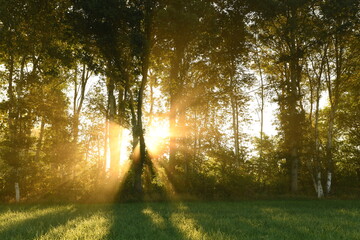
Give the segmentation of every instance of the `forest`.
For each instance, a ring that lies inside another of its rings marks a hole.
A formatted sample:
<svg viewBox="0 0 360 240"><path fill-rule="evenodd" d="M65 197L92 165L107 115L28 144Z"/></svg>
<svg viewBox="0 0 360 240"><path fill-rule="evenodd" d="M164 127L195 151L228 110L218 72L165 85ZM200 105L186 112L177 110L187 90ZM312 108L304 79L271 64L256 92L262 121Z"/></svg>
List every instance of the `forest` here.
<svg viewBox="0 0 360 240"><path fill-rule="evenodd" d="M318 198L360 198L360 2L356 0L0 0L0 202L101 202L180 199L236 199L284 196L304 196Z"/></svg>

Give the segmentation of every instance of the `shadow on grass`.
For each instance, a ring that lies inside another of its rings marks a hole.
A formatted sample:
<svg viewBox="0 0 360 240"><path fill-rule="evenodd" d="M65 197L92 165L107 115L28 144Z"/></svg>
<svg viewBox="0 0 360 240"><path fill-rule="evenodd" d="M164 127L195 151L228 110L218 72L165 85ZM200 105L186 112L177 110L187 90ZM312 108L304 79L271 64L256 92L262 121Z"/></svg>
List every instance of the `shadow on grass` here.
<svg viewBox="0 0 360 240"><path fill-rule="evenodd" d="M311 239L360 239L358 232L360 225L358 219L359 209L351 206L348 210L344 204L345 209L340 209L343 216L338 218L339 214L331 203L321 202L323 208L319 209L318 203L310 202L294 202L290 203L286 202L253 202L213 203L205 203L198 205L191 203L187 204L187 215L196 220L208 237L204 239L240 239L244 240L249 239L292 239L296 240ZM356 210L356 213L350 210Z"/></svg>
<svg viewBox="0 0 360 240"><path fill-rule="evenodd" d="M109 232L105 239L111 240L124 239L154 239L159 240L164 239L184 239L182 234L172 225L168 217L170 209L168 203L131 203L129 204L122 204L114 205L111 211L112 216L111 225ZM162 204L161 211L155 211L153 206L160 206Z"/></svg>
<svg viewBox="0 0 360 240"><path fill-rule="evenodd" d="M292 239L296 240L311 239L360 239L358 232L360 225L359 219L360 213L360 203L350 203L308 202L304 201L294 202L268 201L264 202L258 201L242 202L193 202L183 203L179 202L157 203L135 203L104 205L69 205L59 206L14 208L2 211L0 215L0 239L37 239L41 240L50 239L84 239L88 240L101 239L113 240L120 239L153 239L158 240L185 239L192 240L212 239L227 240L238 239L242 240L253 239Z"/></svg>
<svg viewBox="0 0 360 240"><path fill-rule="evenodd" d="M8 221L0 223L0 239L32 239L37 237L41 235L50 229L56 226L61 225L65 223L70 219L78 215L78 211L74 207L70 206L59 206L55 207L33 207L26 209L21 210L21 208L15 211L7 212L9 213L4 213L0 217L9 217Z"/></svg>
<svg viewBox="0 0 360 240"><path fill-rule="evenodd" d="M354 218L349 217L347 208L341 214L353 224L351 232L347 233L341 228L335 227L339 222L329 218L321 217L321 212L316 212L316 202L314 205L315 209L310 206L304 206L296 202L288 204L265 202L225 202L221 203L213 202L207 203L202 202L188 203L175 202L173 203L139 203L112 205L109 210L111 218L108 234L103 238L108 240L123 239L186 239L190 240L205 239L217 239L222 240L239 239L243 240L250 239L300 239L345 239L341 235L349 239L356 239L357 227L360 227L355 220L356 214L350 211ZM336 216L340 213L332 213ZM316 218L319 213L320 217Z"/></svg>

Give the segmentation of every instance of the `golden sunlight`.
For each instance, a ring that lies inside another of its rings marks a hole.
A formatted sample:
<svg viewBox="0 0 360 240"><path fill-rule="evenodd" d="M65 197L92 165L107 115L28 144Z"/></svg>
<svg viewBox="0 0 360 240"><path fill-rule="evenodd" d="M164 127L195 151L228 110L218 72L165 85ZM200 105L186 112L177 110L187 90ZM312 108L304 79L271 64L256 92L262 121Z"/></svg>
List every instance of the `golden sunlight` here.
<svg viewBox="0 0 360 240"><path fill-rule="evenodd" d="M145 133L145 137L147 146L149 153L153 158L157 158L166 154L168 144L168 140L170 135L169 130L169 124L167 120L163 119L154 119L151 125L150 125Z"/></svg>
<svg viewBox="0 0 360 240"><path fill-rule="evenodd" d="M120 166L124 165L129 159L129 157L131 153L131 132L127 129L123 129L122 132L120 142Z"/></svg>
<svg viewBox="0 0 360 240"><path fill-rule="evenodd" d="M121 167L124 165L126 165L128 160L131 153L131 133L128 129L122 128L119 140L119 149L120 159L119 166ZM106 157L106 170L108 171L110 167L110 150L108 145Z"/></svg>

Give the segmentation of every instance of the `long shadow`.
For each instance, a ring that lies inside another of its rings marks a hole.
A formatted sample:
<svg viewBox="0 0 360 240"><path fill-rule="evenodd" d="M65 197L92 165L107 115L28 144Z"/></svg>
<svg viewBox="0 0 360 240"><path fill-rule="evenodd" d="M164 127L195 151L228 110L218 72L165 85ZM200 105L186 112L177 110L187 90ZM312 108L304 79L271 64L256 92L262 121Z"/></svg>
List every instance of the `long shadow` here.
<svg viewBox="0 0 360 240"><path fill-rule="evenodd" d="M22 220L17 221L13 223L10 223L6 226L0 232L0 239L33 239L38 237L44 234L53 228L64 224L70 220L82 214L78 209L74 207L70 208L65 206L62 207L56 206L60 209L51 210L51 207L44 208L42 207L37 208L44 211L44 213L33 216L31 214L32 210L33 212L35 208L31 208L24 211L18 211L18 213L28 213L30 216ZM50 212L46 212L47 209Z"/></svg>
<svg viewBox="0 0 360 240"><path fill-rule="evenodd" d="M313 212L322 213L315 208L311 208L309 204L308 211L304 215L300 203L287 204L283 205L278 202L258 202L253 202L205 203L199 204L189 203L185 205L187 214L199 224L207 235L206 239L300 239L356 239L356 226L353 224L351 232L344 232L349 221L344 218L344 223L343 227L337 227L333 220L322 217L316 218L316 213L310 214ZM349 219L353 223L356 216ZM334 220L338 214L332 214ZM330 218L331 215L324 215Z"/></svg>
<svg viewBox="0 0 360 240"><path fill-rule="evenodd" d="M166 203L127 203L125 204L121 204L113 205L111 211L112 215L111 226L108 234L105 239L109 240L132 239L145 239L168 240L184 239L183 235L172 225L170 220L171 210L170 206Z"/></svg>
<svg viewBox="0 0 360 240"><path fill-rule="evenodd" d="M310 235L314 239L360 239L360 235L358 234L358 230L360 227L360 205L358 201L346 201L323 200L319 201L291 201L280 203L279 202L272 205L272 209L279 211L279 210L291 217L291 221L286 221L290 224L293 223L290 227L298 229L300 231L305 232ZM278 217L274 221L281 223L284 221ZM295 228L294 225L297 221L298 223Z"/></svg>
<svg viewBox="0 0 360 240"><path fill-rule="evenodd" d="M226 226L216 224L218 219L222 217L230 221L237 219L228 219L230 210L223 216L219 216L217 212L212 212L212 206L214 203L209 204L205 203L161 202L163 203L136 203L115 205L112 211L113 217L112 226L106 239L110 240L121 239L154 239L159 240L164 239L186 239L190 240L203 239L239 239L239 232L236 232L233 224ZM256 226L252 226L243 220L242 227L248 230L257 231ZM249 238L253 240L258 238ZM202 207L204 204L205 208Z"/></svg>
<svg viewBox="0 0 360 240"><path fill-rule="evenodd" d="M189 219L192 219L201 230L204 235L202 239L293 239L288 233L288 224L280 224L268 218L269 217L256 206L248 205L245 207L240 207L236 205L241 203L213 203L201 203L203 204L189 203L183 205L183 211ZM310 239L309 235L305 236L303 232L297 231L296 229L291 232L305 237L304 239ZM196 237L187 239L198 239Z"/></svg>
<svg viewBox="0 0 360 240"><path fill-rule="evenodd" d="M239 239L237 235L235 235L233 231L228 231L225 229L223 229L215 224L222 217L228 220L228 215L219 216L210 207L215 203L197 202L178 202L173 204L174 209L172 215L172 224L182 233L184 237L183 239L195 240L198 239L216 239L220 240ZM230 225L225 226L229 229L231 229Z"/></svg>
<svg viewBox="0 0 360 240"><path fill-rule="evenodd" d="M98 238L111 240L122 239L154 239L158 240L185 239L193 240L198 239L239 239L243 240L250 239L350 239L359 239L357 231L360 227L358 219L360 215L360 204L313 202L245 201L240 202L181 202L143 203L132 203L108 205L73 206L69 205L18 207L5 210L0 218L6 219L6 217L15 218L10 221L0 223L0 239L35 239L45 235L49 240L53 236L57 237L68 230L80 227L79 236L90 228L83 229L81 223L95 217L90 227L98 223L98 213L102 213L104 221L104 234ZM60 231L53 234L55 229ZM69 239L75 239L72 235Z"/></svg>
<svg viewBox="0 0 360 240"><path fill-rule="evenodd" d="M147 208L157 215L153 216L152 216L151 212L147 215L153 219L153 223L155 218L156 221L158 215L162 220L163 218L162 230L167 233L168 236L172 236L169 238L161 238L164 239L188 239L187 234L185 231L178 226L178 222L174 222L178 220L179 219L175 219L176 214L178 214L179 210L179 205L183 204L180 202L164 202L160 203L153 203ZM185 216L181 216L185 218L187 217ZM193 229L188 229L191 230L195 230Z"/></svg>

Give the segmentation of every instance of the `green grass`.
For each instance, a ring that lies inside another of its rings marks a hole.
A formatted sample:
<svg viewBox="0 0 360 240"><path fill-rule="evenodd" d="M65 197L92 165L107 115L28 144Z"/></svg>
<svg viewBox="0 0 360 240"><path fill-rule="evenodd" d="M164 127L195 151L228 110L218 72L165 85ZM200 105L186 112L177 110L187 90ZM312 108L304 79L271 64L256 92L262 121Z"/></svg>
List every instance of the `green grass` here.
<svg viewBox="0 0 360 240"><path fill-rule="evenodd" d="M303 201L292 200L288 201L251 201L229 202L197 202L153 203L133 203L113 205L13 205L0 206L0 240L22 239L36 239L40 240L55 239L84 239L88 240L99 239L191 239L257 239L270 239L279 240L283 239L302 240L360 239L360 201L341 201L335 200L313 201L307 200Z"/></svg>

